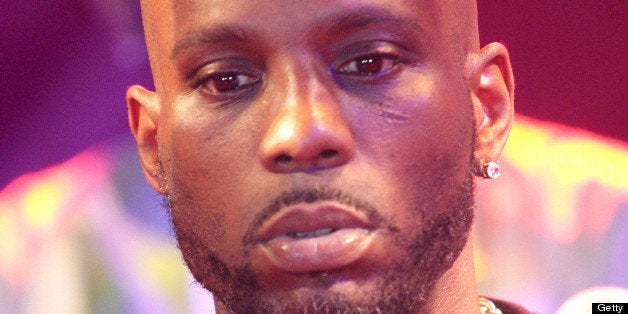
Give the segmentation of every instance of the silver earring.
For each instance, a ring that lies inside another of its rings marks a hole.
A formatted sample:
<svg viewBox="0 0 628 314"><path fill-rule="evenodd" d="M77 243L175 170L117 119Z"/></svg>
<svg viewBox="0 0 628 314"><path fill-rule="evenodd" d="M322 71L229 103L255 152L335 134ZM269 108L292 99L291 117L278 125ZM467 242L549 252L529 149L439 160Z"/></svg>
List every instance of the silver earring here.
<svg viewBox="0 0 628 314"><path fill-rule="evenodd" d="M495 179L501 176L500 166L498 162L496 161L491 161L482 164L482 171L481 176L486 179Z"/></svg>

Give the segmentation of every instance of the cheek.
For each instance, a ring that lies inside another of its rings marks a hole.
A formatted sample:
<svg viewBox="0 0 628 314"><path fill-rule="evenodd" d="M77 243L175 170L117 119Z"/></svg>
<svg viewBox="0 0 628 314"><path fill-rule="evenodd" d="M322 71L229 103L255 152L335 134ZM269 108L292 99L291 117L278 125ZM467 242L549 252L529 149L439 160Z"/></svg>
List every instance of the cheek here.
<svg viewBox="0 0 628 314"><path fill-rule="evenodd" d="M164 153L166 178L168 182L168 191L173 201L173 216L180 221L179 228L185 228L181 232L194 233L199 241L204 241L206 246L216 249L225 259L230 260L229 255L237 256L234 246L224 247L223 243L242 243L246 217L247 201L242 196L242 181L252 173L251 148L254 144L245 142L254 140L254 136L229 126L234 123L226 123L231 117L218 117L205 110L199 110L197 106L190 109L182 105L169 122L170 133Z"/></svg>
<svg viewBox="0 0 628 314"><path fill-rule="evenodd" d="M380 163L394 158L399 162L425 163L444 158L462 159L467 164L472 148L473 127L472 104L465 87L455 82L440 82L438 77L429 75L412 75L411 78L405 78L392 87L371 98L369 102L361 106L353 106L364 108L361 112L356 112L353 118L357 121L354 132L357 146L368 154L377 158Z"/></svg>
<svg viewBox="0 0 628 314"><path fill-rule="evenodd" d="M400 129L401 137L391 150L405 167L399 170L403 173L414 173L418 176L424 176L429 180L441 180L445 177L454 184L462 183L468 169L473 148L473 121L471 101L463 92L458 95L452 90L441 90L431 89L420 97L406 97L397 101L403 103L407 111L411 112L410 117ZM442 84L434 84L434 86L442 86Z"/></svg>
<svg viewBox="0 0 628 314"><path fill-rule="evenodd" d="M470 100L465 92L456 92L455 87L443 89L444 84L438 84L427 78L409 80L417 83L396 86L378 99L377 107L398 113L403 119L389 119L385 116L370 114L368 119L361 119L355 132L356 145L370 164L380 169L382 182L389 182L385 188L396 199L403 203L403 208L414 208L419 204L428 204L424 212L429 212L436 208L443 208L443 202L450 198L449 192L457 189L464 181L469 170L473 144L473 129L472 108ZM413 213L400 221L414 221L419 217Z"/></svg>
<svg viewBox="0 0 628 314"><path fill-rule="evenodd" d="M249 173L252 165L252 159L255 155L255 142L258 135L251 131L256 129L250 121L246 121L247 117L234 110L224 110L205 104L199 99L181 100L175 107L169 122L170 129L168 140L170 163L177 172L179 180L185 182L194 182L190 186L196 187L202 191L224 192L228 193L234 190L232 186L242 177ZM247 129L241 126L249 126Z"/></svg>

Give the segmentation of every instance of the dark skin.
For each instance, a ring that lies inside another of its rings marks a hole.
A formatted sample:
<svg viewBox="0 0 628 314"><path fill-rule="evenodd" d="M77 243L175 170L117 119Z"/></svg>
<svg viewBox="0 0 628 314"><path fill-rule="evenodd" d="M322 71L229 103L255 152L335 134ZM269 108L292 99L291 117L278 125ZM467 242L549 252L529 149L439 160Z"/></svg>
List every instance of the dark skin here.
<svg viewBox="0 0 628 314"><path fill-rule="evenodd" d="M216 295L219 312L284 311L457 312L478 312L471 241L473 178L482 162L496 160L506 140L513 113L513 80L506 48L498 43L479 49L474 2L410 1L394 2L369 0L328 2L284 1L210 1L143 2L143 15L156 92L134 85L127 94L131 127L136 138L144 171L155 190L167 196L177 237L184 259L197 281Z"/></svg>

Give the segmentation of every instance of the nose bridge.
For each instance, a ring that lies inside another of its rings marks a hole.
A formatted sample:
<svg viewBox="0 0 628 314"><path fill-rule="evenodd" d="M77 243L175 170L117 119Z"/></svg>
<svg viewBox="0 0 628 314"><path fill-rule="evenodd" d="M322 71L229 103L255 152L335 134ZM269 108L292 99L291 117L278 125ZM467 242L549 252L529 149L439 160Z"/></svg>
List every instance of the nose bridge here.
<svg viewBox="0 0 628 314"><path fill-rule="evenodd" d="M321 77L317 72L306 65L301 67L295 67L293 74L288 76L288 86L284 106L281 111L290 117L290 119L296 120L293 125L295 131L306 132L320 132L330 127L328 119L334 120L336 116L341 116L340 108L338 103L330 90Z"/></svg>
<svg viewBox="0 0 628 314"><path fill-rule="evenodd" d="M308 128L308 125L315 122L314 115L317 109L316 100L316 93L313 89L319 88L316 76L313 71L307 69L307 64L302 64L305 62L296 62L288 66L286 73L285 87L282 87L285 91L283 100L280 100L281 104L278 104L280 108L279 115L281 119L277 119L277 123L290 123L290 120L299 120L300 123L292 123L292 128Z"/></svg>
<svg viewBox="0 0 628 314"><path fill-rule="evenodd" d="M353 146L350 131L341 111L341 107L333 92L333 85L326 81L323 73L317 72L315 67L307 60L297 60L286 64L283 73L282 83L277 88L279 92L275 93L274 104L278 109L274 113L260 145L260 153L263 164L270 170L276 172L310 171L334 167L345 162L352 156Z"/></svg>

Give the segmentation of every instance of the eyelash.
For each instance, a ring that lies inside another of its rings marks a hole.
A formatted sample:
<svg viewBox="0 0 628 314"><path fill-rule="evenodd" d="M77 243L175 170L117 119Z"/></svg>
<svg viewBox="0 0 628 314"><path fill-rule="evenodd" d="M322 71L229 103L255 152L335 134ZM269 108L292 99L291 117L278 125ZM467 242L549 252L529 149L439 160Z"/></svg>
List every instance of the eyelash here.
<svg viewBox="0 0 628 314"><path fill-rule="evenodd" d="M216 95L236 92L239 89L257 84L260 80L260 77L242 72L234 71L228 71L224 72L218 72L212 73L203 77L195 84L197 88L201 88L211 94ZM226 85L232 83L239 84L236 86L228 86ZM213 83L211 87L205 86L209 83ZM240 81L246 79L249 81L242 82Z"/></svg>
<svg viewBox="0 0 628 314"><path fill-rule="evenodd" d="M200 89L212 97L217 101L236 99L243 95L262 82L262 76L258 74L254 74L236 69L237 70L220 71L212 72L200 77L193 85L195 89ZM338 75L366 82L371 80L380 79L395 71L398 67L400 62L400 57L394 54L386 52L373 52L375 53L366 54L352 58L333 68L334 75Z"/></svg>
<svg viewBox="0 0 628 314"><path fill-rule="evenodd" d="M369 55L361 56L350 60L342 64L336 71L337 73L345 75L361 77L379 77L387 74L393 71L399 65L399 58L388 54L371 54ZM369 67L374 67L373 69L369 69Z"/></svg>

